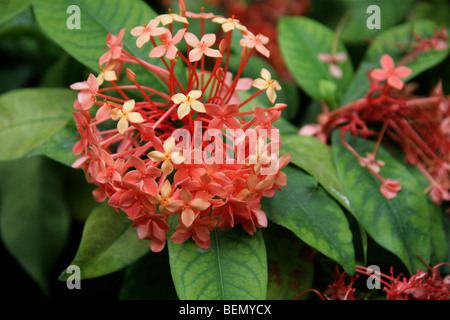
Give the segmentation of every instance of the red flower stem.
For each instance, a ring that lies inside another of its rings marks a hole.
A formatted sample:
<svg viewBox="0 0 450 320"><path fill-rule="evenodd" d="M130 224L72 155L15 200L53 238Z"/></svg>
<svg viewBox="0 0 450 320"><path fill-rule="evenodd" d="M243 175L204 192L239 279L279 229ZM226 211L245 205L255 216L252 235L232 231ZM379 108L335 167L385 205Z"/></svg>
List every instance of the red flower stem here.
<svg viewBox="0 0 450 320"><path fill-rule="evenodd" d="M383 123L383 126L379 134L375 147L373 152L372 152L374 156L375 156L381 143L385 132L388 125L388 121L387 121Z"/></svg>
<svg viewBox="0 0 450 320"><path fill-rule="evenodd" d="M174 110L177 105L178 107L178 104L173 104L161 117L152 127L154 129L166 118L167 118L168 115Z"/></svg>
<svg viewBox="0 0 450 320"><path fill-rule="evenodd" d="M224 102L228 102L231 98L234 92L241 75L244 69L250 58L254 52L255 51L255 47L253 47L248 54L247 53L246 59L242 59L238 69L238 71L234 79L232 84L231 84L227 93L228 97L227 95Z"/></svg>
<svg viewBox="0 0 450 320"><path fill-rule="evenodd" d="M242 108L241 107L249 102L255 98L260 94L266 90L260 89L247 99L238 106L238 108Z"/></svg>

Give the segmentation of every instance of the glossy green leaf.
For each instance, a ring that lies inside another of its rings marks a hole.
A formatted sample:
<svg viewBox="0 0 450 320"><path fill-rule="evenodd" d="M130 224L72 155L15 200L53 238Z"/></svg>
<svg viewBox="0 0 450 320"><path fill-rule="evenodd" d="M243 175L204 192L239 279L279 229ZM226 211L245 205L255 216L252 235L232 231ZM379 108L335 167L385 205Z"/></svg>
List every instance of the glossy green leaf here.
<svg viewBox="0 0 450 320"><path fill-rule="evenodd" d="M398 256L409 270L413 272L417 269L423 269L425 265L417 258L418 254L426 261L430 260L431 253L430 216L428 203L421 186L418 181L409 171L404 164L396 160L381 146L377 153L377 159L384 161L386 165L380 171L381 177L401 182L402 189L394 199L388 199L381 194L380 190L381 182L364 167L361 167L357 158L344 147L340 140L340 132L335 132L332 137L333 154L337 170L357 217L368 233L378 244ZM372 152L374 148L374 142L346 135L346 140L360 155L365 156L366 152Z"/></svg>
<svg viewBox="0 0 450 320"><path fill-rule="evenodd" d="M39 89L19 89L4 94L0 96L0 111L2 115L0 119L0 160L12 160L20 158L36 147L48 140L54 134L64 127L72 117L72 110L73 102L76 98L76 93L68 89L53 89L41 88Z"/></svg>
<svg viewBox="0 0 450 320"><path fill-rule="evenodd" d="M311 11L312 16L320 21L325 20L328 26L335 28L339 22L345 19L340 37L344 42L362 42L377 35L377 34L403 20L412 6L413 0L402 0L398 1L386 0L369 1L349 0L322 0L317 2ZM372 26L373 20L376 16L376 12L369 8L372 5L376 5L379 9L379 16L380 28L370 28L366 25Z"/></svg>
<svg viewBox="0 0 450 320"><path fill-rule="evenodd" d="M281 154L291 153L291 163L301 168L310 174L337 200L346 208L350 211L352 210L349 200L345 193L334 164L332 153L329 147L314 137L306 136L301 136L297 134L282 134L281 139L282 143L280 153Z"/></svg>
<svg viewBox="0 0 450 320"><path fill-rule="evenodd" d="M336 84L339 91L344 92L353 75L353 70L352 65L349 59L338 64L343 73L343 77L340 79L335 78L331 75L327 64L319 60L318 56L321 52L331 54L334 32L318 22L306 17L284 17L280 19L278 28L279 34L279 42L282 54L288 68L299 86L309 95L319 101L322 97L319 86L321 80L327 80ZM336 52L342 52L348 55L346 49L341 41L338 41Z"/></svg>
<svg viewBox="0 0 450 320"><path fill-rule="evenodd" d="M148 240L142 240L138 238L136 229L132 227L132 222L122 213L118 213L112 208L105 204L93 210L86 221L78 250L73 260L70 265L76 265L80 267L81 275L82 279L94 278L117 271L131 264L150 251ZM65 280L71 275L64 271L60 276L60 280Z"/></svg>
<svg viewBox="0 0 450 320"><path fill-rule="evenodd" d="M266 299L267 289L267 262L266 251L262 231L257 231L253 236L248 234L239 227L233 229L223 230L216 229L210 233L211 245L209 250L200 249L191 239L182 244L177 244L170 241L168 243L170 266L173 280L179 299L184 300L262 300Z"/></svg>
<svg viewBox="0 0 450 320"><path fill-rule="evenodd" d="M11 19L27 8L30 4L30 0L4 0L0 1L0 24L1 24Z"/></svg>
<svg viewBox="0 0 450 320"><path fill-rule="evenodd" d="M55 133L46 141L29 152L27 156L30 156L38 154L44 155L57 161L70 167L78 157L72 153L72 149L76 141L75 137L78 135L78 131L76 129L74 121L69 121L67 125Z"/></svg>
<svg viewBox="0 0 450 320"><path fill-rule="evenodd" d="M355 260L355 255L352 240L352 234L346 217L340 206L319 186L316 179L294 167L289 166L283 169L288 178L287 184L282 191L277 192L273 198L262 198L263 208L270 220L290 230L303 241L323 254L334 260L338 263L350 274L354 274Z"/></svg>
<svg viewBox="0 0 450 320"><path fill-rule="evenodd" d="M396 63L400 62L405 56L406 49L409 53L412 49L409 41L412 31L424 38L430 37L434 35L434 30L441 29L435 22L428 20L414 20L413 22L406 23L386 30L379 34L372 42L363 59L354 78L344 95L342 105L350 103L364 96L369 87L369 80L367 76L368 71L375 68L380 68L380 60L383 54L388 54L393 58ZM423 52L416 58L410 60L404 65L412 69L412 73L403 80L408 81L424 71L442 62L448 55L450 49L442 50L431 49Z"/></svg>
<svg viewBox="0 0 450 320"><path fill-rule="evenodd" d="M72 56L95 72L99 70L98 60L106 51L106 38L108 33L118 34L122 28L126 28L123 43L124 49L140 59L148 60L149 46L144 46L139 49L136 45L136 38L131 35L130 31L133 27L145 24L157 14L142 0L120 0L112 1L100 0L96 1L84 0L64 0L60 1L44 0L34 0L33 5L36 17L40 25L50 37ZM79 29L69 29L66 22L73 13L67 13L67 8L72 5L77 5L80 9L81 24ZM158 88L163 84L159 78L149 72L142 73L138 72L138 68L132 67L133 71L137 73L140 80L144 77L144 82L151 79L153 88ZM154 59L155 63L160 60Z"/></svg>
<svg viewBox="0 0 450 320"><path fill-rule="evenodd" d="M69 211L62 194L62 182L56 172L53 164L43 157L34 157L29 159L22 159L17 161L0 163L0 215L1 236L3 244L20 265L40 287L45 295L49 293L49 278L56 262L66 245L69 234Z"/></svg>
<svg viewBox="0 0 450 320"><path fill-rule="evenodd" d="M290 231L276 224L270 224L267 229L262 229L267 250L268 270L268 283L267 300L291 300L295 298L305 290L311 288L314 276L313 255L313 249L304 243ZM307 294L302 297L306 298Z"/></svg>

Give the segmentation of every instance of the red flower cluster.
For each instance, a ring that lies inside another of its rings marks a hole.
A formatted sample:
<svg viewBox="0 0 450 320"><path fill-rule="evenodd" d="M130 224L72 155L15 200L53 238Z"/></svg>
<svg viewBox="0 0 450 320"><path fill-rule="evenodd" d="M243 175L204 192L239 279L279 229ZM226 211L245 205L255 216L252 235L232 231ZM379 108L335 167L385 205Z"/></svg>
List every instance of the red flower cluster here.
<svg viewBox="0 0 450 320"><path fill-rule="evenodd" d="M443 265L450 265L449 263L442 263L430 268L430 272L419 270L414 274L408 278L401 275L394 277L393 269L391 266L391 276L387 275L364 266L356 266L356 272L373 278L384 285L383 290L386 295L386 300L450 300L450 274L443 278L438 269ZM345 272L341 272L336 265L335 274L335 282L329 285L323 294L314 289L307 289L294 299L298 299L307 292L314 292L323 300L358 300L355 296L356 289L353 287L359 275L349 277L349 281L346 285L346 280L348 276ZM360 299L365 299L362 295Z"/></svg>
<svg viewBox="0 0 450 320"><path fill-rule="evenodd" d="M368 73L370 81L370 88L364 97L338 109L331 111L325 106L324 112L318 116L318 124L307 125L300 129L299 134L315 136L324 142L328 141L331 133L336 129L340 130L342 142L357 158L362 166L367 167L381 182L380 190L385 197L393 199L402 188L399 182L383 178L379 172L384 163L376 159L377 150L383 139L389 143L393 143L399 146L405 155L405 161L409 164L417 166L428 180L430 184L425 191L430 193L432 200L437 204L450 200L450 102L449 97L444 95L440 83L433 89L429 97L417 96L410 92L402 80L410 74L412 70L402 65L429 49L442 50L447 48L447 37L446 28L441 31L436 31L434 36L424 40L416 35L416 42L408 55L395 66L393 59L388 55L383 55L380 62L382 68L373 70ZM343 139L346 132L363 137L378 136L375 150L364 157L360 155ZM381 129L377 132L374 125L378 125Z"/></svg>
<svg viewBox="0 0 450 320"><path fill-rule="evenodd" d="M74 154L81 155L72 167L83 169L89 182L98 186L93 195L97 201L108 200L109 205L125 212L133 222L140 238L151 240L150 247L154 252L164 249L169 228L168 217L178 215L178 224L170 239L180 244L191 237L198 246L205 249L210 247L210 232L216 227L223 229L232 228L239 224L250 234L267 225L267 217L260 207L261 196L270 197L286 183L286 176L280 170L289 163L290 155L278 156L280 142L278 133L272 125L279 117L285 105L279 103L269 108L242 111L242 107L262 93L266 93L271 103L275 102L277 90L282 89L266 70L261 70L262 79L244 79L239 76L254 52L267 50L261 42L263 36L253 37L239 21L233 18L218 17L211 13L193 13L185 11L184 1L180 1L180 14L170 12L152 19L146 25L133 28L130 32L136 39L137 48L149 47L149 59L144 60L134 56L123 47L124 28L118 35L108 35L107 42L108 50L100 59L101 72L97 77L91 74L87 81L74 84L72 88L80 91L74 105L74 116L80 136L73 150ZM237 74L233 76L228 70L232 32L235 28L243 33L241 61ZM204 34L204 23L211 20L221 26L227 37L217 44L215 34ZM152 83L143 83L132 70L133 66L147 69L155 78ZM202 30L199 37L188 31L190 18L200 20ZM252 90L250 97L241 103L237 90ZM124 68L128 79L119 79ZM107 86L100 87L104 81L108 82Z"/></svg>

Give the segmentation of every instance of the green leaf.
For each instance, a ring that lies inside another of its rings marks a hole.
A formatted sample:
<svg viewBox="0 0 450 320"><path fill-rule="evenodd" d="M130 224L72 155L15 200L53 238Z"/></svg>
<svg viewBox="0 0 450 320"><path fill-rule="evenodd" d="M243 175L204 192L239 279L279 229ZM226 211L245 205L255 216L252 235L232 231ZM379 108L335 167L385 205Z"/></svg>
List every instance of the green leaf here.
<svg viewBox="0 0 450 320"><path fill-rule="evenodd" d="M321 94L321 95L331 110L338 108L339 104L339 102L341 99L340 93L335 83L327 80L320 80L319 83L319 90Z"/></svg>
<svg viewBox="0 0 450 320"><path fill-rule="evenodd" d="M389 29L379 34L372 42L363 59L353 80L344 95L342 105L350 103L364 96L369 87L369 80L367 76L368 71L375 68L380 68L380 60L383 54L388 54L394 59L395 63L400 62L405 56L405 49L412 50L409 46L409 41L412 31L424 38L430 37L434 35L434 30L441 29L435 22L428 20L414 20L413 22L406 23ZM443 50L439 50L431 49L418 55L418 57L410 60L404 65L412 69L412 73L403 80L408 81L412 79L424 71L432 67L437 65L445 59L449 53L449 49ZM401 45L400 49L396 44Z"/></svg>
<svg viewBox="0 0 450 320"><path fill-rule="evenodd" d="M28 159L22 159L17 161L0 163L0 204L0 216L1 238L6 248L33 280L37 282L45 295L49 294L49 277L55 264L66 244L69 233L69 211L62 195L62 183L55 171L54 164L42 157L36 157Z"/></svg>
<svg viewBox="0 0 450 320"><path fill-rule="evenodd" d="M215 229L211 233L211 246L209 250L200 249L191 239L182 244L176 244L169 240L168 245L170 266L173 280L179 299L184 300L247 300L251 299L262 300L266 299L267 289L267 262L266 251L262 232L258 231L253 235L248 234L240 228L224 230Z"/></svg>
<svg viewBox="0 0 450 320"><path fill-rule="evenodd" d="M30 0L2 0L0 3L0 24L1 24L11 19L27 8L30 4Z"/></svg>
<svg viewBox="0 0 450 320"><path fill-rule="evenodd" d="M164 251L156 253L150 252L128 267L125 271L119 295L119 299L124 300L176 300L177 297L171 276L167 250L162 250Z"/></svg>
<svg viewBox="0 0 450 320"><path fill-rule="evenodd" d="M364 167L361 167L357 158L347 150L340 140L340 132L335 132L332 137L333 154L336 167L346 192L358 218L370 236L381 246L398 256L411 273L424 268L423 263L417 258L418 254L426 261L430 261L431 251L430 216L428 202L418 181L409 171L404 164L396 160L381 146L377 153L377 159L385 162L385 166L380 170L380 174L386 179L398 181L402 184L402 189L394 199L388 199L381 194L380 190L381 182ZM360 155L365 156L366 152L372 152L375 146L374 142L347 135L346 140Z"/></svg>
<svg viewBox="0 0 450 320"><path fill-rule="evenodd" d="M352 240L352 234L346 217L340 206L319 186L316 179L294 167L289 166L283 169L288 178L287 185L272 198L263 198L263 209L270 220L290 230L303 241L323 254L334 260L342 266L348 274L353 274L355 265L355 255Z"/></svg>
<svg viewBox="0 0 450 320"><path fill-rule="evenodd" d="M396 24L404 19L411 7L413 0L403 0L399 1L385 0L369 1L349 0L325 0L318 3L317 13L326 13L325 19L327 20L327 25L335 26L348 14L347 18L344 22L343 28L340 37L345 42L361 42L369 38L372 38L382 31ZM367 26L367 21L372 22L371 18L375 12L370 11L366 12L370 5L375 5L379 7L380 11L380 29L374 28L370 30ZM324 7L319 7L320 4Z"/></svg>
<svg viewBox="0 0 450 320"><path fill-rule="evenodd" d="M118 213L108 205L104 204L99 206L93 210L86 221L83 232L80 245L74 259L70 265L76 265L80 267L82 279L94 278L117 271L131 264L150 251L149 242L138 238L135 228L132 227L132 222L122 213ZM59 279L64 282L70 275L64 271Z"/></svg>
<svg viewBox="0 0 450 320"><path fill-rule="evenodd" d="M319 86L321 80L327 80L334 83L340 92L344 92L349 82L353 76L353 71L350 59L338 64L343 73L342 79L336 79L330 74L327 63L321 62L317 56L321 53L331 53L334 34L330 29L318 22L306 17L282 17L278 26L279 36L279 41L282 54L288 68L298 84L304 91L314 99L319 100L323 97L320 91ZM346 49L341 41L338 41L336 52L342 52L348 55Z"/></svg>
<svg viewBox="0 0 450 320"><path fill-rule="evenodd" d="M58 131L50 137L47 141L30 151L26 156L31 156L39 154L44 155L52 159L68 166L72 165L78 157L72 153L72 148L76 142L75 137L78 133L74 121L69 121L65 127Z"/></svg>
<svg viewBox="0 0 450 320"><path fill-rule="evenodd" d="M2 141L0 149L0 160L12 160L20 158L36 147L48 140L54 134L64 127L72 117L72 110L73 102L76 98L76 93L68 89L19 89L4 94L0 96L0 111L2 115L0 119L0 141Z"/></svg>
<svg viewBox="0 0 450 320"><path fill-rule="evenodd" d="M131 35L130 31L133 27L146 24L151 19L156 17L156 13L143 1L137 0L119 0L113 1L99 0L95 1L85 0L63 0L59 1L47 0L33 0L33 6L37 20L46 33L57 43L72 56L95 72L99 71L99 59L106 51L106 38L108 33L118 34L122 28L126 28L123 43L124 49L136 57L148 61L149 46L144 46L139 49L136 45L136 38ZM66 12L70 5L77 5L80 9L81 24L80 29L67 29L67 20L72 14ZM149 72L141 73L133 68L141 82L153 81L152 88L159 88L164 84L158 77Z"/></svg>
<svg viewBox="0 0 450 320"><path fill-rule="evenodd" d="M314 137L306 136L301 136L297 134L282 134L281 139L282 143L280 153L281 154L291 153L291 163L301 168L310 174L337 200L349 211L353 211L350 203L345 193L334 164L332 153L329 147Z"/></svg>
<svg viewBox="0 0 450 320"><path fill-rule="evenodd" d="M290 231L275 224L270 224L267 229L262 229L267 250L268 270L268 285L267 300L292 300L305 290L311 288L313 281L314 273L314 269L312 261L313 257L313 249L306 245Z"/></svg>

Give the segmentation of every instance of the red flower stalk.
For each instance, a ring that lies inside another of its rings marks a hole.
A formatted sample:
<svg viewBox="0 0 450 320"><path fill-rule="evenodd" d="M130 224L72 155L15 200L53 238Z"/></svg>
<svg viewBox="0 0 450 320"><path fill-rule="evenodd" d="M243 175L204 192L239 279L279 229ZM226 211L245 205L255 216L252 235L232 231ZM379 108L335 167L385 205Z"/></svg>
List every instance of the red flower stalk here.
<svg viewBox="0 0 450 320"><path fill-rule="evenodd" d="M282 89L266 70L261 71L263 79L245 79L239 78L254 51L266 52L263 46L268 42L264 36L251 37L237 19L220 17L206 13L196 14L185 11L184 1L180 1L180 15L170 12L150 20L147 25L134 27L130 35L137 37L136 46L148 49L149 59L141 59L134 56L122 46L125 28L117 35L108 35L107 41L108 51L100 57L101 74L97 77L91 74L87 81L74 84L72 88L81 92L74 104L74 117L80 137L72 151L81 156L72 166L83 169L89 182L97 186L94 196L97 201L107 200L112 207L123 210L133 222L140 238L151 240L150 246L153 251L160 251L164 248L167 238L169 216L178 216L178 222L171 240L180 243L192 237L199 247L206 248L210 246L209 233L216 227L231 228L239 224L252 235L258 228L267 227L267 219L260 207L260 198L272 195L286 184L286 176L280 171L289 161L289 155L278 157L279 137L272 125L278 118L285 104L278 103L269 108L241 111L242 107L259 95L266 93L271 104L275 103L276 91ZM229 52L234 28L244 33L241 61L236 75L229 73ZM215 34L204 34L204 24L212 19L216 23L220 23L227 36L218 44ZM157 79L151 83L144 83L132 70L136 67L144 68ZM202 27L199 36L188 31L190 19L199 19ZM241 102L237 90L252 90L250 98ZM187 77L180 77L178 71L185 69ZM126 70L127 81L123 79L122 70Z"/></svg>
<svg viewBox="0 0 450 320"><path fill-rule="evenodd" d="M299 134L312 135L324 142L328 141L331 133L336 129L341 131L341 140L347 149L355 155L361 165L365 167L381 181L380 192L389 199L393 198L402 190L399 182L383 178L380 174L380 168L385 165L382 161L376 160L377 149L383 140L387 142L399 146L405 156L404 160L409 164L417 166L428 180L430 185L424 192L429 192L432 200L437 204L450 200L450 125L450 107L449 98L443 94L442 87L440 83L434 88L429 97L421 97L413 94L406 88L402 79L408 76L411 72L410 68L403 66L407 61L415 58L423 52L431 49L438 50L445 49L447 36L445 31L435 31L435 35L427 39L423 39L417 36L410 52L396 65L389 55L383 55L380 62L382 68L373 70L368 73L370 84L369 90L364 97L338 109L330 112L325 105L324 112L318 117L319 123L307 125L299 130ZM378 136L375 150L365 158L358 154L344 139L346 131L356 136L367 137ZM378 132L373 129L375 124L382 128Z"/></svg>

